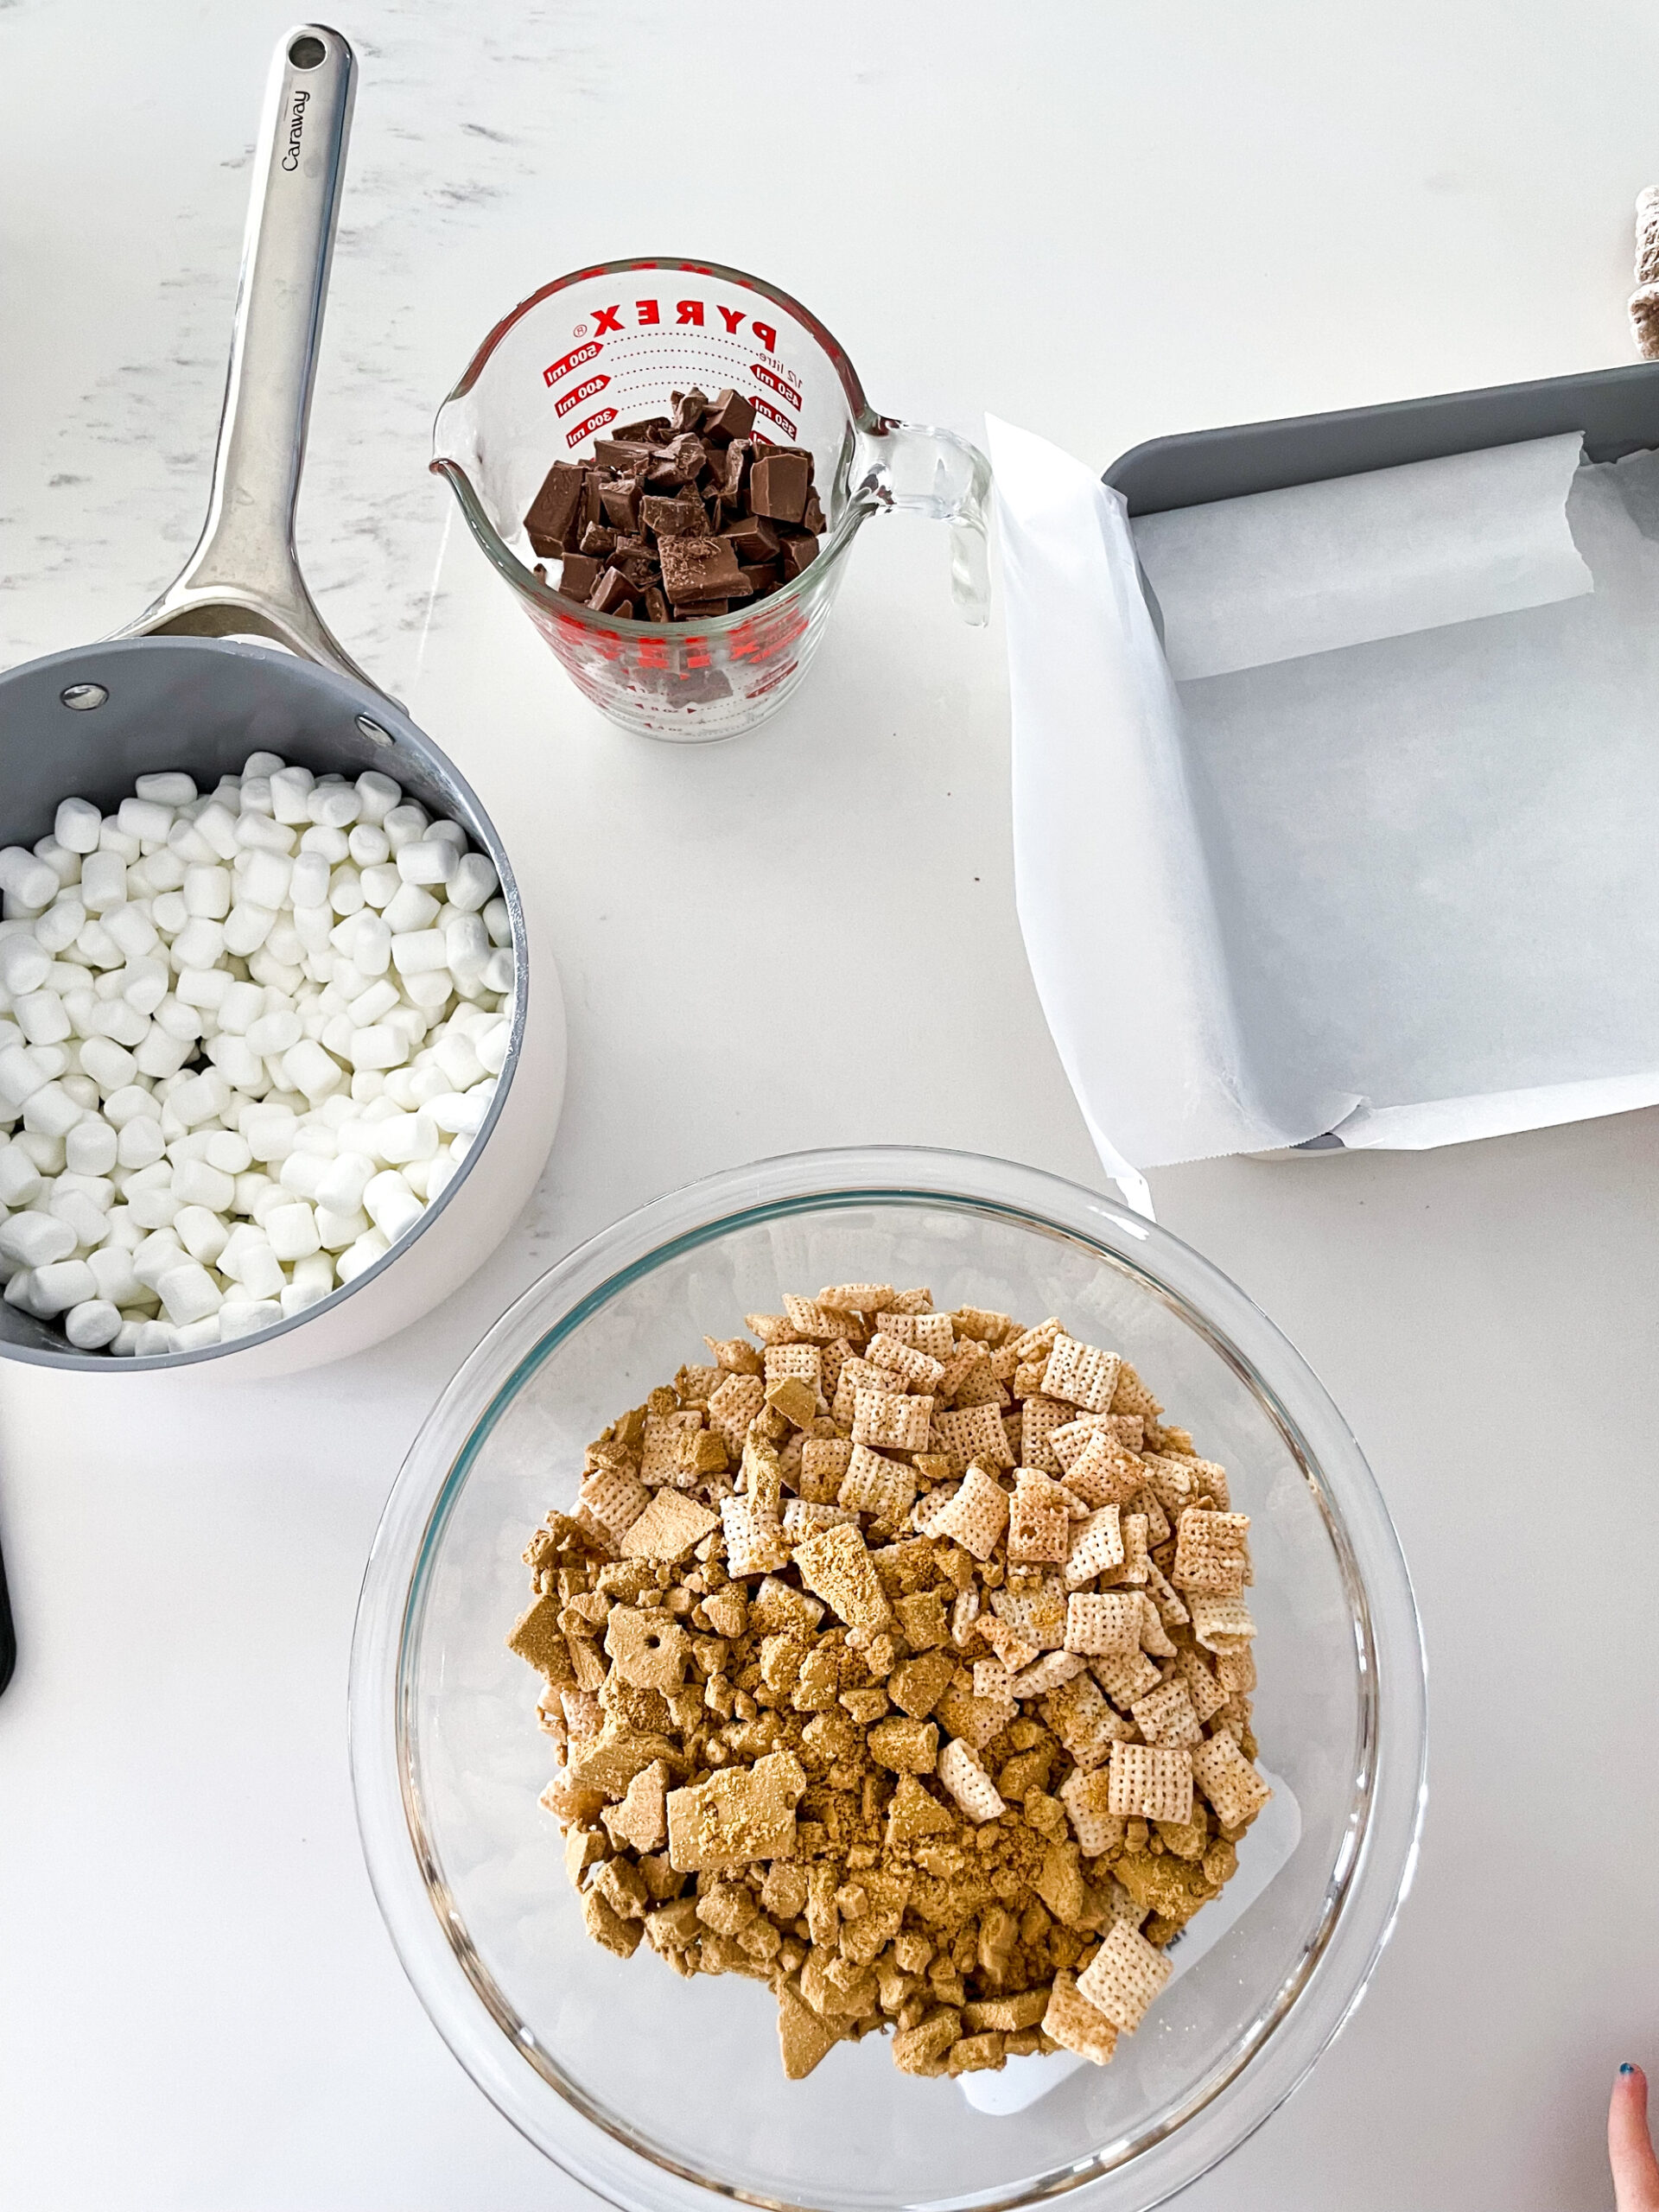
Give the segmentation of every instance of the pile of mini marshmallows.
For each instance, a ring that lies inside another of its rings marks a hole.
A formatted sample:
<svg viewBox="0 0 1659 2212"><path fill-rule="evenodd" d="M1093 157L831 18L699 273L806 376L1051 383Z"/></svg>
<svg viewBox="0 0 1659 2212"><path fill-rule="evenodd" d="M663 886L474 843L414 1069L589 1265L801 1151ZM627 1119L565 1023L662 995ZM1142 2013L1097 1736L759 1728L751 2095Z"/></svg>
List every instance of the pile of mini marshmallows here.
<svg viewBox="0 0 1659 2212"><path fill-rule="evenodd" d="M60 1327L74 1348L140 1357L192 1350L245 1337L317 1302L384 1255L453 1178L488 1111L512 1033L513 969L509 915L493 868L455 822L433 818L385 774L320 777L261 751L205 797L181 772L145 775L111 816L79 797L63 801L49 837L0 851L0 1273L7 1301Z"/></svg>

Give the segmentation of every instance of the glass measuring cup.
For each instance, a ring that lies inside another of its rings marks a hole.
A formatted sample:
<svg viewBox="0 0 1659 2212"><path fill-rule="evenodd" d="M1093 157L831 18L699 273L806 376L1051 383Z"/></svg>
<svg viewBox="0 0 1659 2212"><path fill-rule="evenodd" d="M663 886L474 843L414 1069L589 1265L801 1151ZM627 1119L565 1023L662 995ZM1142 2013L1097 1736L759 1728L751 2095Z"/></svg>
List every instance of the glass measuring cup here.
<svg viewBox="0 0 1659 2212"><path fill-rule="evenodd" d="M873 411L844 349L806 308L760 279L715 264L653 257L600 264L559 278L526 299L486 337L435 418L432 468L450 481L471 532L581 690L613 723L652 736L696 741L731 736L757 725L791 694L817 647L854 536L868 516L889 507L950 523L952 593L964 620L982 625L987 618L988 463L972 445L946 430L899 423ZM671 393L696 386L710 395L731 386L755 403L755 434L811 453L828 526L817 556L792 583L722 617L662 624L597 613L550 588L521 521L553 461L584 460L613 423L668 410Z"/></svg>

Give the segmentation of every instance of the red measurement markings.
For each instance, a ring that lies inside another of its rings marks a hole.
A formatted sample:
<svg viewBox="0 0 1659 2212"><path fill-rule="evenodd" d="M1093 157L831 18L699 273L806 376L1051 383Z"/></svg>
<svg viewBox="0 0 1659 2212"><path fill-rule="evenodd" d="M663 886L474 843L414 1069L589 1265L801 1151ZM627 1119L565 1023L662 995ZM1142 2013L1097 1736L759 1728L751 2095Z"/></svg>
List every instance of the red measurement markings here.
<svg viewBox="0 0 1659 2212"><path fill-rule="evenodd" d="M587 437L616 419L617 410L613 407L607 407L595 411L567 432L567 448L575 448Z"/></svg>
<svg viewBox="0 0 1659 2212"><path fill-rule="evenodd" d="M583 402L607 388L611 380L607 375L601 374L585 380L558 398L556 404L556 411L562 418Z"/></svg>
<svg viewBox="0 0 1659 2212"><path fill-rule="evenodd" d="M564 377L598 357L603 349L598 343L588 343L576 348L560 360L548 365L543 372L544 385L550 388L563 380Z"/></svg>
<svg viewBox="0 0 1659 2212"><path fill-rule="evenodd" d="M777 394L798 415L803 404L802 395L790 383L761 364L753 362L749 372L758 381Z"/></svg>

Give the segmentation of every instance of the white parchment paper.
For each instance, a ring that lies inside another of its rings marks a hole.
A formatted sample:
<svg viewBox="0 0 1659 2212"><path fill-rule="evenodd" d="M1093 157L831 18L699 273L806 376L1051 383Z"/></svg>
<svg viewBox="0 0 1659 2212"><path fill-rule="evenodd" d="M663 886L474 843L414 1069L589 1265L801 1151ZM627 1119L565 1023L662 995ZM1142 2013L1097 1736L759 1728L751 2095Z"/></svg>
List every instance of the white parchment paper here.
<svg viewBox="0 0 1659 2212"><path fill-rule="evenodd" d="M1317 503L1268 494L1130 525L1121 501L1078 462L1027 433L990 424L1003 547L1013 707L1016 882L1022 929L1051 1027L1109 1172L1298 1141L1337 1128L1344 1143L1418 1147L1659 1101L1659 463L1649 454L1610 465L1578 465L1576 439L1557 439L1323 485ZM1173 681L1136 561L1160 576L1156 601L1177 662L1216 673ZM1293 639L1316 649L1238 665ZM1431 514L1446 543L1419 544Z"/></svg>

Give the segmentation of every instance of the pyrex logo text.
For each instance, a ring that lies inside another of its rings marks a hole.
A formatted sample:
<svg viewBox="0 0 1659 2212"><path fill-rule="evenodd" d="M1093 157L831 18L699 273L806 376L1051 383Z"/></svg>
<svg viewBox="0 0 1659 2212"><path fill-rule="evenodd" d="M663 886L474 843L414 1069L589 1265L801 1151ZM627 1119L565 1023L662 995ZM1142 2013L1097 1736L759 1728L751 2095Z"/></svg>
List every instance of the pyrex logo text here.
<svg viewBox="0 0 1659 2212"><path fill-rule="evenodd" d="M623 302L591 309L593 334L597 337L608 333L623 335ZM700 300L684 300L672 303L676 326L705 327L705 303ZM656 299L639 299L632 304L636 325L642 327L663 323L662 304ZM754 338L766 353L776 353L778 341L776 328L753 319L750 325ZM715 311L721 317L728 335L736 336L746 319L744 313L716 303Z"/></svg>

